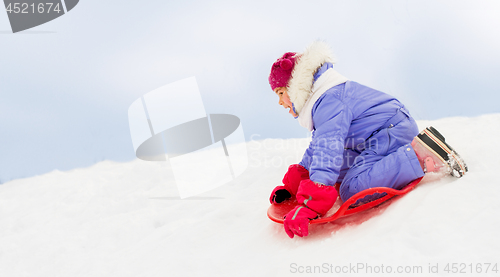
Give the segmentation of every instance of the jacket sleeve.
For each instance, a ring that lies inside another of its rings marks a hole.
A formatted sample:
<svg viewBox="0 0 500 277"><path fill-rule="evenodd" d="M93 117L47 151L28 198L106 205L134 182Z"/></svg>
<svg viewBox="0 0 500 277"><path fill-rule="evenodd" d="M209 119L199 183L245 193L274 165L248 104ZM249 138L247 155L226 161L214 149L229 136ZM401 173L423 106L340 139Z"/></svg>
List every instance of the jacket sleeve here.
<svg viewBox="0 0 500 277"><path fill-rule="evenodd" d="M303 156L301 162L298 163L308 170L310 169L311 162L312 158L313 149L312 148L312 143L310 143ZM314 136L315 132L313 130L312 136L312 140L314 140Z"/></svg>
<svg viewBox="0 0 500 277"><path fill-rule="evenodd" d="M310 171L310 180L330 186L335 185L340 173L343 162L344 144L346 138L352 121L352 112L340 99L331 94L327 94L320 98L313 109L312 116L315 130L313 138L304 156L309 155L309 167L305 167ZM301 163L305 163L303 158Z"/></svg>

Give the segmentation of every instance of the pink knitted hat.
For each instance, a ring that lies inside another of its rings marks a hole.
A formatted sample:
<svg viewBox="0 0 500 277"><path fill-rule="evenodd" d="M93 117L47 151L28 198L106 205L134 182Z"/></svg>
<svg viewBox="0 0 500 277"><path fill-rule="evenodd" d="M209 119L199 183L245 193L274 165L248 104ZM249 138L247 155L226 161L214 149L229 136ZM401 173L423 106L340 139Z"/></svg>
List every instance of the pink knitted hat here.
<svg viewBox="0 0 500 277"><path fill-rule="evenodd" d="M272 65L271 72L269 76L269 83L273 91L278 87L286 87L291 77L292 72L295 65L295 60L299 57L293 52L287 52Z"/></svg>

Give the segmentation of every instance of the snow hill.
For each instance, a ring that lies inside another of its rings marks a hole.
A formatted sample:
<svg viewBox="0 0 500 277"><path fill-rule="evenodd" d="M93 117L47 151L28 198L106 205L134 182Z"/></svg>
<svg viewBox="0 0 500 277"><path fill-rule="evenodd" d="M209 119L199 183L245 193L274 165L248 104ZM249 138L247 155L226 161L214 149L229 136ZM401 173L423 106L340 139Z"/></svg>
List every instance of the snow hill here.
<svg viewBox="0 0 500 277"><path fill-rule="evenodd" d="M279 185L288 165L299 161L308 139L248 141L249 167L245 173L233 182L199 196L180 200L175 187L165 178L163 165L137 160L129 163L101 162L91 167L64 172L55 171L41 176L16 180L0 185L0 276L63 276L68 277L87 276L263 276L312 275L357 276L366 274L372 276L499 276L500 254L500 201L499 158L500 113L470 118L457 117L418 122L420 129L430 125L435 126L468 163L470 172L460 179L449 177L439 180L426 180L413 191L385 206L340 222L311 227L311 234L306 238L289 239L280 225L272 222L266 216L269 195L274 186Z"/></svg>

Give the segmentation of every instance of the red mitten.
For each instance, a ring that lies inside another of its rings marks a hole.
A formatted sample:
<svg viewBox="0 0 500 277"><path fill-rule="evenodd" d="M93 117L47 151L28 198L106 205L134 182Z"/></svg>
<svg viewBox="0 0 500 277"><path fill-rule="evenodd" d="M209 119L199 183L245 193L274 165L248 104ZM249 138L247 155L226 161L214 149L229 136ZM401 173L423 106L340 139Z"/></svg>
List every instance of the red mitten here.
<svg viewBox="0 0 500 277"><path fill-rule="evenodd" d="M270 199L269 199L271 204L277 204L281 203L286 200L292 197L291 193L284 187L286 186L277 186L273 191L271 194Z"/></svg>
<svg viewBox="0 0 500 277"><path fill-rule="evenodd" d="M309 220L313 219L317 217L317 213L301 205L298 205L291 211L285 216L284 225L285 230L288 236L292 239L296 234L300 237L307 236L308 234L308 230Z"/></svg>
<svg viewBox="0 0 500 277"><path fill-rule="evenodd" d="M295 234L301 237L308 235L308 230L309 220L316 218L319 215L324 215L333 205L338 197L338 193L334 186L328 186L316 183L308 179L306 179L301 181L296 196L299 203L304 205L299 205L286 215L284 222L284 228L289 237L293 238Z"/></svg>
<svg viewBox="0 0 500 277"><path fill-rule="evenodd" d="M270 203L272 204L276 203L277 204L282 202L290 198L297 193L298 188L301 181L309 178L309 171L302 166L298 164L294 164L289 166L288 170L284 177L282 183L283 181L284 186L277 186L273 191L270 197Z"/></svg>
<svg viewBox="0 0 500 277"><path fill-rule="evenodd" d="M307 179L309 179L309 171L305 168L302 166L298 164L294 164L289 166L288 170L284 177L282 181L285 186L285 187L291 194L296 195L299 186L301 181Z"/></svg>
<svg viewBox="0 0 500 277"><path fill-rule="evenodd" d="M334 186L328 186L313 182L309 179L301 181L296 197L299 204L304 204L308 208L316 212L321 216L325 214L333 205L338 197L338 193Z"/></svg>

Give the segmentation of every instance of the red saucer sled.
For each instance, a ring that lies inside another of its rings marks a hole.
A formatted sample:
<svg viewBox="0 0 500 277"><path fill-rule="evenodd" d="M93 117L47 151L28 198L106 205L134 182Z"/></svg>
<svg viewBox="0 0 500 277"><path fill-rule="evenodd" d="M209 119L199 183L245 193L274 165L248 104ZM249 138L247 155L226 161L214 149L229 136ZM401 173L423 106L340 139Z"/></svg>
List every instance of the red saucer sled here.
<svg viewBox="0 0 500 277"><path fill-rule="evenodd" d="M381 204L386 201L396 196L404 195L410 191L421 181L422 177L411 182L403 189L399 190L383 187L378 187L367 189L356 194L343 203L342 202L339 197L333 207L327 213L324 217L312 220L308 223L313 224L331 222L339 218L347 216L364 211ZM295 198L279 204L274 204L269 207L267 213L268 217L274 222L283 224L284 218L282 218L298 204ZM373 201L356 206L351 206L357 202L356 201L365 197L365 196L377 193L385 193L386 195Z"/></svg>

